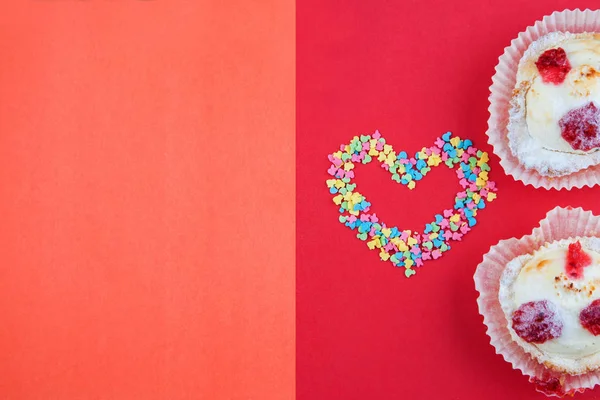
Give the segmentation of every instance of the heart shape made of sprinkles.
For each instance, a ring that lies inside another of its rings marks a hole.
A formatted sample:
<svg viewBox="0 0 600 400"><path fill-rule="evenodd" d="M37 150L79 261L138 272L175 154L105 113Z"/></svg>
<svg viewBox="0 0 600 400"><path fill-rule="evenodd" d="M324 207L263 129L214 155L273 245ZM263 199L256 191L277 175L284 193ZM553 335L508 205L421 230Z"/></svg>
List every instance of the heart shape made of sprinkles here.
<svg viewBox="0 0 600 400"><path fill-rule="evenodd" d="M397 267L404 267L405 276L409 277L417 273L413 267L421 267L425 261L441 257L444 252L450 250L449 241L459 241L475 225L478 212L496 197L495 183L489 180L488 154L477 149L469 139L463 139L448 132L436 139L434 145L428 148L423 148L410 159L405 151L396 153L391 145L377 131L371 135L355 136L349 144L341 145L339 150L328 156L331 165L327 172L332 177L326 181L334 202L339 208L339 221L351 229L357 231L357 237L366 243L369 249L378 251L381 260L390 262ZM357 163L367 164L375 159L381 163L381 167L389 172L393 181L404 185L413 190L417 184L432 168L442 165L455 169L462 190L456 194L453 208L447 209L434 216L434 221L426 224L422 234L408 230L401 230L396 227L389 227L370 211L371 204L356 188L354 168Z"/></svg>

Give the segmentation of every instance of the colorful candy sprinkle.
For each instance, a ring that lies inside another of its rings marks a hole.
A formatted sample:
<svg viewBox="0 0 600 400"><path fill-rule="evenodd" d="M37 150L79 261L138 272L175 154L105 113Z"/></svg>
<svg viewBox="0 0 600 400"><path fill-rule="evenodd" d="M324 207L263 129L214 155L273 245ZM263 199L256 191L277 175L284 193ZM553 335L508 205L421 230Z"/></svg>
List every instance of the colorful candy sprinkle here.
<svg viewBox="0 0 600 400"><path fill-rule="evenodd" d="M424 261L437 259L450 249L449 241L458 241L475 226L478 211L486 207L486 203L495 200L497 190L494 183L488 177L490 171L488 154L475 148L471 140L453 136L449 131L436 140L434 145L428 148L423 148L412 157L403 151L397 153L377 131L371 135L355 136L349 144L341 145L339 150L328 156L331 166L327 171L330 176L326 183L340 212L339 221L356 232L357 238L366 242L369 249L377 251L381 260L390 262L397 267L404 267L406 278L416 274L414 267L421 267ZM366 164L374 160L381 162L381 167L389 172L393 181L403 184L411 190L417 186L417 182L424 178L433 167L444 165L455 169L462 190L456 194L454 207L435 215L434 221L426 224L422 234L408 230L400 230L396 227L387 227L375 214L370 212L371 205L362 194L355 190L357 185L353 182L355 166L359 163Z"/></svg>

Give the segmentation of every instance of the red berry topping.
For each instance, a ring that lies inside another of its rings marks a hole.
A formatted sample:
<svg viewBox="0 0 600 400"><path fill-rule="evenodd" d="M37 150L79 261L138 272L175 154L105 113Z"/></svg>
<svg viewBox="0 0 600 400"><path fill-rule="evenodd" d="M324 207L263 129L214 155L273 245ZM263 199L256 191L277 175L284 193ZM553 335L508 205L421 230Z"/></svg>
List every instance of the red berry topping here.
<svg viewBox="0 0 600 400"><path fill-rule="evenodd" d="M541 344L551 339L559 337L562 333L563 323L557 312L555 305L546 300L535 301L522 304L513 314L512 319L512 326L519 337L528 342Z"/></svg>
<svg viewBox="0 0 600 400"><path fill-rule="evenodd" d="M564 388L563 384L564 378L561 379L557 377L548 377L544 379L540 379L536 377L533 377L529 379L531 383L534 383L536 390L548 396L555 396L561 397L567 394Z"/></svg>
<svg viewBox="0 0 600 400"><path fill-rule="evenodd" d="M554 49L550 49L544 52L535 63L544 83L552 83L556 85L560 84L564 81L567 74L570 71L571 67L566 54L563 48L558 47Z"/></svg>
<svg viewBox="0 0 600 400"><path fill-rule="evenodd" d="M600 110L591 102L579 108L571 110L559 120L559 125L561 129L561 136L570 144L573 149L578 150L587 151L600 146Z"/></svg>
<svg viewBox="0 0 600 400"><path fill-rule="evenodd" d="M568 248L567 261L565 267L567 275L572 279L578 279L583 277L583 268L591 265L592 261L591 257L582 249L581 243L578 240L577 242L570 244Z"/></svg>
<svg viewBox="0 0 600 400"><path fill-rule="evenodd" d="M600 299L598 299L593 301L590 305L581 311L579 318L582 326L591 333L595 336L600 335Z"/></svg>

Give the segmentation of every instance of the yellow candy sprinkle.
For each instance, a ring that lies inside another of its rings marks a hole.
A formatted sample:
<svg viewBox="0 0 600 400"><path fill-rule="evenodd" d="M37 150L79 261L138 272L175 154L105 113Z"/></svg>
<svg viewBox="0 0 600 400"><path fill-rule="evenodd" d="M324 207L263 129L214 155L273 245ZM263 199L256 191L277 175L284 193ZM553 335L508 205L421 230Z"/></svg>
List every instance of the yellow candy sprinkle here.
<svg viewBox="0 0 600 400"><path fill-rule="evenodd" d="M384 236L389 237L391 233L391 229L389 228L384 228L380 231L382 232Z"/></svg>
<svg viewBox="0 0 600 400"><path fill-rule="evenodd" d="M428 158L427 162L428 166L434 166L434 167L438 166L441 162L442 161L440 156L438 155L433 154Z"/></svg>
<svg viewBox="0 0 600 400"><path fill-rule="evenodd" d="M489 157L487 152L483 152L481 156L479 161L478 161L477 165L480 166L484 163L487 163L489 161Z"/></svg>
<svg viewBox="0 0 600 400"><path fill-rule="evenodd" d="M396 155L394 154L389 154L385 162L389 167L392 167L394 164L396 160Z"/></svg>
<svg viewBox="0 0 600 400"><path fill-rule="evenodd" d="M371 156L378 156L380 154L378 150L376 148L372 147L372 149L371 147L368 153Z"/></svg>
<svg viewBox="0 0 600 400"><path fill-rule="evenodd" d="M413 260L409 258L408 258L404 261L405 267L409 268L410 267L415 264L414 263Z"/></svg>
<svg viewBox="0 0 600 400"><path fill-rule="evenodd" d="M370 240L372 241L367 242L367 245L370 250L371 250L375 249L376 245L376 241L374 240Z"/></svg>
<svg viewBox="0 0 600 400"><path fill-rule="evenodd" d="M327 187L330 188L334 186L336 184L337 180L335 179L329 179L325 182L327 183Z"/></svg>
<svg viewBox="0 0 600 400"><path fill-rule="evenodd" d="M354 192L351 194L351 198L354 203L358 203L362 202L363 198L363 196L358 192Z"/></svg>
<svg viewBox="0 0 600 400"><path fill-rule="evenodd" d="M345 171L349 171L353 169L354 169L354 164L351 162L346 162L344 165L344 169Z"/></svg>
<svg viewBox="0 0 600 400"><path fill-rule="evenodd" d="M391 145L386 145L388 144L384 145L384 150L382 151L386 154L389 154L392 150L393 149Z"/></svg>
<svg viewBox="0 0 600 400"><path fill-rule="evenodd" d="M459 214L455 214L451 216L449 220L452 222L457 223L459 220L460 222L460 216Z"/></svg>
<svg viewBox="0 0 600 400"><path fill-rule="evenodd" d="M340 195L336 195L338 196L333 197L333 202L337 205L341 205L344 196Z"/></svg>
<svg viewBox="0 0 600 400"><path fill-rule="evenodd" d="M453 137L450 139L450 143L455 147L457 147L460 142L460 138L458 137Z"/></svg>
<svg viewBox="0 0 600 400"><path fill-rule="evenodd" d="M480 187L484 187L485 186L487 181L481 178L477 178L475 184L476 182L476 186Z"/></svg>
<svg viewBox="0 0 600 400"><path fill-rule="evenodd" d="M390 256L387 252L383 251L379 252L380 256L383 261L387 261L390 257Z"/></svg>
<svg viewBox="0 0 600 400"><path fill-rule="evenodd" d="M479 202L481 198L481 197L478 193L474 193L472 197L474 202L476 203L480 203Z"/></svg>
<svg viewBox="0 0 600 400"><path fill-rule="evenodd" d="M407 241L408 245L408 246L412 247L413 245L417 244L417 240L415 238L411 237L409 237Z"/></svg>
<svg viewBox="0 0 600 400"><path fill-rule="evenodd" d="M495 193L488 193L487 198L487 199L490 203L492 201L497 197Z"/></svg>
<svg viewBox="0 0 600 400"><path fill-rule="evenodd" d="M336 180L335 183L335 187L339 189L339 188L343 188L345 186L345 182L344 182L341 180Z"/></svg>
<svg viewBox="0 0 600 400"><path fill-rule="evenodd" d="M407 185L407 187L411 190L415 188L416 184L414 180L412 181L410 181Z"/></svg>

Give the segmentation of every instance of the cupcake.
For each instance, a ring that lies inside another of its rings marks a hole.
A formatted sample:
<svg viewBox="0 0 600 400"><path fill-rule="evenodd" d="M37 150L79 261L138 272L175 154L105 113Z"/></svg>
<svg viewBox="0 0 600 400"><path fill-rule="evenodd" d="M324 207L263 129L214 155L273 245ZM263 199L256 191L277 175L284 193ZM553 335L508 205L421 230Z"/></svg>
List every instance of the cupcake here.
<svg viewBox="0 0 600 400"><path fill-rule="evenodd" d="M517 369L528 375L538 390L548 395L562 396L584 390L600 383L600 238L594 236L600 231L600 218L580 209L558 207L549 213L532 234L519 239L504 240L492 247L478 267L474 277L477 290L480 294L478 299L479 309L484 318L492 344L501 355Z"/></svg>
<svg viewBox="0 0 600 400"><path fill-rule="evenodd" d="M565 10L545 17L523 32L505 50L498 63L491 88L487 136L505 171L516 179L533 186L558 189L596 185L600 183L600 11Z"/></svg>
<svg viewBox="0 0 600 400"><path fill-rule="evenodd" d="M567 175L600 163L600 77L600 34L589 33L573 34L566 32L553 32L542 37L530 44L519 63L515 86L509 109L508 135L509 145L512 152L526 168L535 170L540 174L546 176L558 176Z"/></svg>

